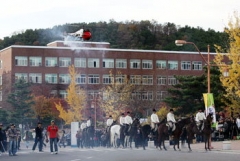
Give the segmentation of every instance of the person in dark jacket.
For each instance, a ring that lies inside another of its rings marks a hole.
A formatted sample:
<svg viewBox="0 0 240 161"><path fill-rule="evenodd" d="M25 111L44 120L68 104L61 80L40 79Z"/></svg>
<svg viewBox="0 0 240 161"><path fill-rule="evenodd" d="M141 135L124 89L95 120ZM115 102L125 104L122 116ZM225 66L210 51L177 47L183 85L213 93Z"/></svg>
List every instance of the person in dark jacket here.
<svg viewBox="0 0 240 161"><path fill-rule="evenodd" d="M39 149L39 152L42 152L43 141L43 137L42 132L43 132L42 123L39 122L36 128L35 129L35 133L36 133L35 137L35 141L32 149L34 151L38 143L39 143L39 147L38 145Z"/></svg>
<svg viewBox="0 0 240 161"><path fill-rule="evenodd" d="M4 145L3 141L4 143L4 135L5 131L2 129L3 125L4 124L0 123L0 156L2 152L5 152Z"/></svg>

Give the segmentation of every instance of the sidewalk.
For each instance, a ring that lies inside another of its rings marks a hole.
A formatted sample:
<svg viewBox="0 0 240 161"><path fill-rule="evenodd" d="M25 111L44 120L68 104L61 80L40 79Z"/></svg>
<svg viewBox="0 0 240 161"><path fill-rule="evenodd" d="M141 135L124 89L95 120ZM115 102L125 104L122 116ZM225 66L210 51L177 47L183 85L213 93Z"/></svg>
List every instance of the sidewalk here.
<svg viewBox="0 0 240 161"><path fill-rule="evenodd" d="M211 150L216 151L230 151L239 152L240 155L240 140L227 140L232 144L228 145L230 146L230 149L228 150L224 150L223 147L223 141L212 141L212 144L211 142L213 149ZM194 143L196 144L191 144L192 151L193 150L205 150L205 143Z"/></svg>

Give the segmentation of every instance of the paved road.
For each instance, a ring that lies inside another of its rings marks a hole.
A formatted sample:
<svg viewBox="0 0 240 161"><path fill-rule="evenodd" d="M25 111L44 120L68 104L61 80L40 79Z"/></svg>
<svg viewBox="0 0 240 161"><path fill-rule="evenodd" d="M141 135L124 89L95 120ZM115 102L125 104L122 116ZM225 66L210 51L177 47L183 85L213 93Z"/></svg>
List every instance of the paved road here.
<svg viewBox="0 0 240 161"><path fill-rule="evenodd" d="M51 155L49 152L49 147L45 148L43 153L33 152L29 149L24 148L24 145L22 145L22 150L18 151L18 156L14 157L14 156L9 157L7 154L3 154L0 158L0 160L5 161L57 161L117 161L159 161L157 160L166 161L184 161L188 160L199 161L209 160L214 161L224 161L228 160L235 161L239 160L240 154L240 149L234 149L238 146L239 147L240 141L232 141L232 150L222 150L220 146L222 142L213 142L212 145L215 146L213 150L206 152L204 149L204 143L193 144L192 147L193 151L189 153L187 148L184 148L180 151L174 151L171 146L167 151L161 151L155 148L147 148L147 150L143 150L142 148L136 149L135 148L131 149L125 149L105 148L81 149L68 147L59 149L59 154L55 155Z"/></svg>

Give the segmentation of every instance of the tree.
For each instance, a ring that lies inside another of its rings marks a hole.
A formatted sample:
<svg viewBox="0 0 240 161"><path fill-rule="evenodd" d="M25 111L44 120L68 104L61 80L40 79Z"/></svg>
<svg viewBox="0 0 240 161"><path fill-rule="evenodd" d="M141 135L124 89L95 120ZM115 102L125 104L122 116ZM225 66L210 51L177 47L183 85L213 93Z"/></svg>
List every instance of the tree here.
<svg viewBox="0 0 240 161"><path fill-rule="evenodd" d="M82 110L84 107L86 103L86 92L82 89L76 83L76 78L77 74L75 70L75 68L73 65L69 67L70 83L67 90L67 95L66 102L68 103L68 107L69 108L65 109L64 108L60 102L56 103L56 107L57 109L60 113L59 117L63 119L64 120L66 124L70 124L71 122L78 121L82 120Z"/></svg>
<svg viewBox="0 0 240 161"><path fill-rule="evenodd" d="M131 98L132 89L133 85L129 83L128 79L127 79L126 75L121 75L121 73L119 71L115 77L115 80L113 74L110 72L111 85L106 86L102 89L103 95L102 102L101 100L100 106L107 115L112 115L113 118L117 118L123 112L128 108L129 102Z"/></svg>
<svg viewBox="0 0 240 161"><path fill-rule="evenodd" d="M228 44L226 44L222 46L216 46L217 50L217 55L214 60L217 65L222 73L227 72L228 72L228 76L226 77L222 74L220 77L220 82L221 80L222 84L226 91L226 94L224 95L227 99L226 103L232 108L227 108L232 111L231 112L235 111L236 112L240 112L240 89L240 58L240 27L239 29L240 23L240 19L237 14L238 13L235 13L233 18L229 21L229 27L225 29L225 31L228 35ZM227 53L221 54L225 51L227 51ZM224 63L227 61L228 59L228 63Z"/></svg>
<svg viewBox="0 0 240 161"><path fill-rule="evenodd" d="M30 90L29 91L30 84L26 82L23 78L17 79L12 90L13 92L8 95L7 101L12 105L13 109L12 117L16 119L15 122L17 123L21 123L23 124L26 119L26 118L30 118L32 117L34 112L33 111L31 107L34 103L33 97Z"/></svg>

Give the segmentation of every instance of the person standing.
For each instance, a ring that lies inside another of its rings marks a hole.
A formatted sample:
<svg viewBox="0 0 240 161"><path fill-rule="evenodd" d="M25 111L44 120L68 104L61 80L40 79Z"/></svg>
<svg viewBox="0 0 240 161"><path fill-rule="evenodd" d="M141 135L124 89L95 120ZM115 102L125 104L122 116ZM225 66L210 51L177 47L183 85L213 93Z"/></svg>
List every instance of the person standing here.
<svg viewBox="0 0 240 161"><path fill-rule="evenodd" d="M58 126L55 125L55 121L53 119L51 122L51 126L50 124L47 129L48 135L50 142L50 148L51 154L54 154L53 149L53 143L54 145L55 154L58 154L58 148L57 144L58 140Z"/></svg>
<svg viewBox="0 0 240 161"><path fill-rule="evenodd" d="M43 137L42 133L43 131L42 124L40 121L35 129L35 133L36 133L35 137L35 141L33 147L32 146L32 151L35 151L35 149L38 143L39 143L39 152L43 152L42 148L43 146Z"/></svg>
<svg viewBox="0 0 240 161"><path fill-rule="evenodd" d="M157 124L159 123L159 119L157 113L156 115L156 111L157 110L153 109L153 112L151 116L151 127L153 132L157 131L157 126L158 128Z"/></svg>
<svg viewBox="0 0 240 161"><path fill-rule="evenodd" d="M80 147L83 148L82 139L82 131L79 130L79 132L78 130L76 135L77 141L77 147L80 148Z"/></svg>
<svg viewBox="0 0 240 161"><path fill-rule="evenodd" d="M89 119L88 119L86 124L87 128L91 127L92 125L92 120L90 116Z"/></svg>
<svg viewBox="0 0 240 161"><path fill-rule="evenodd" d="M5 131L2 129L3 125L4 124L0 123L0 155L1 157L1 153L4 152L5 152L4 143L3 144L4 140L4 135Z"/></svg>
<svg viewBox="0 0 240 161"><path fill-rule="evenodd" d="M17 156L17 140L18 134L17 136L17 131L14 127L14 124L11 124L10 127L7 132L7 135L9 139L9 149L8 147L9 151L9 156Z"/></svg>
<svg viewBox="0 0 240 161"><path fill-rule="evenodd" d="M172 134L172 130L176 127L175 126L176 121L173 113L173 109L170 109L169 113L167 115L167 122L168 126L169 130L168 128L169 136L173 135Z"/></svg>
<svg viewBox="0 0 240 161"><path fill-rule="evenodd" d="M236 124L238 128L238 135L240 135L240 114L239 114L236 119Z"/></svg>

